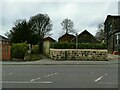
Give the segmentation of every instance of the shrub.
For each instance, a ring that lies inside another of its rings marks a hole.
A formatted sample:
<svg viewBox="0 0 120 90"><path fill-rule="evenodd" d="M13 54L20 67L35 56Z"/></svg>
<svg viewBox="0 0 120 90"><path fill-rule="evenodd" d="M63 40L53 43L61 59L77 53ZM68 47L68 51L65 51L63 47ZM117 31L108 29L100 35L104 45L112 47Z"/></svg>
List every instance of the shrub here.
<svg viewBox="0 0 120 90"><path fill-rule="evenodd" d="M101 44L89 43L78 43L78 49L106 49L106 44L100 43ZM76 48L76 44L74 43L63 43L55 42L57 43L53 43L51 46L51 48L60 49L75 49Z"/></svg>
<svg viewBox="0 0 120 90"><path fill-rule="evenodd" d="M24 59L25 54L28 48L28 45L25 43L14 43L13 45L12 43L11 50L12 58Z"/></svg>

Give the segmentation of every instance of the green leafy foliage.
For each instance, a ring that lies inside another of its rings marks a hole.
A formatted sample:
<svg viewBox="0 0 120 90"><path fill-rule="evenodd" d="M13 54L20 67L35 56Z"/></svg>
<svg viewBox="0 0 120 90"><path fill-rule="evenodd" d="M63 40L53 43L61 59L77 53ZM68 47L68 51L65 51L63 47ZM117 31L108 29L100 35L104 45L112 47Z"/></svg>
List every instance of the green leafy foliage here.
<svg viewBox="0 0 120 90"><path fill-rule="evenodd" d="M106 49L106 44L100 43L101 44L89 43L78 43L78 49ZM55 42L57 43L53 43L51 46L51 48L60 49L75 49L76 48L76 44L74 43L63 43Z"/></svg>
<svg viewBox="0 0 120 90"><path fill-rule="evenodd" d="M15 43L13 44L12 44L11 48L12 58L24 59L25 54L28 48L28 45L25 43Z"/></svg>
<svg viewBox="0 0 120 90"><path fill-rule="evenodd" d="M75 48L75 44L73 43L67 43L63 42L65 43L61 43L55 42L57 43L52 43L51 48L60 49L74 49Z"/></svg>

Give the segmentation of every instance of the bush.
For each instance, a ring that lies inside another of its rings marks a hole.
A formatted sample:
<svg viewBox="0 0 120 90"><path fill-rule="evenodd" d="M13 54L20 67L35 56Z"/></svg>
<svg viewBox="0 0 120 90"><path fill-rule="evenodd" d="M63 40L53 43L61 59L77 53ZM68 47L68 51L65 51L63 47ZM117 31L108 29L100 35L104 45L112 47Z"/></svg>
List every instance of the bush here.
<svg viewBox="0 0 120 90"><path fill-rule="evenodd" d="M63 43L55 42L57 43L52 43L51 48L60 49L75 49L76 47L77 46L73 43Z"/></svg>
<svg viewBox="0 0 120 90"><path fill-rule="evenodd" d="M12 58L24 59L25 54L28 48L28 45L25 43L15 43L17 44L12 44L11 49Z"/></svg>
<svg viewBox="0 0 120 90"><path fill-rule="evenodd" d="M100 43L101 44L89 43L78 43L78 49L106 49L106 44ZM51 48L58 49L75 49L76 48L76 44L74 43L63 43L55 42L57 43L53 43L51 46Z"/></svg>

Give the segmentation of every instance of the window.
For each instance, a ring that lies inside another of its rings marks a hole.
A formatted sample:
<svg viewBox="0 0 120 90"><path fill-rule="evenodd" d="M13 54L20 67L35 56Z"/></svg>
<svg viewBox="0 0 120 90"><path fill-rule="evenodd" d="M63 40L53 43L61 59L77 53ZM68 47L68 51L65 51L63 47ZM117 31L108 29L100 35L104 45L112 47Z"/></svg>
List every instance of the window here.
<svg viewBox="0 0 120 90"><path fill-rule="evenodd" d="M112 22L109 27L110 29L111 32L112 30Z"/></svg>

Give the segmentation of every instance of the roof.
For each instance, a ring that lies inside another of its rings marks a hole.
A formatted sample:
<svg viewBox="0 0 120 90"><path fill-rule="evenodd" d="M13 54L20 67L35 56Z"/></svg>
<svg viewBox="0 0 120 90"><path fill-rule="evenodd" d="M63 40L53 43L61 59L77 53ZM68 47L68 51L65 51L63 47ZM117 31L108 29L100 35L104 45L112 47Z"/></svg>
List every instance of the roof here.
<svg viewBox="0 0 120 90"><path fill-rule="evenodd" d="M78 37L85 33L86 33L94 37L93 35L86 30L83 31L83 32L78 35Z"/></svg>
<svg viewBox="0 0 120 90"><path fill-rule="evenodd" d="M44 37L44 41L48 41L55 42L57 40L54 40L54 39L50 37L46 37L45 39Z"/></svg>
<svg viewBox="0 0 120 90"><path fill-rule="evenodd" d="M9 39L1 35L0 36L0 41L9 41Z"/></svg>
<svg viewBox="0 0 120 90"><path fill-rule="evenodd" d="M94 42L98 42L96 38L90 33L86 30L83 31L83 32L78 35L78 39L81 40L81 36L83 38L87 35L88 36L89 35L91 38L88 38L90 41L91 39L92 38L92 42L94 39ZM71 40L74 41L77 39L75 38L73 39ZM84 35L85 35L85 36L84 37Z"/></svg>
<svg viewBox="0 0 120 90"><path fill-rule="evenodd" d="M75 38L75 36L67 33L65 33L65 34L61 36L58 40L59 41L67 41L65 40L70 41L74 38Z"/></svg>
<svg viewBox="0 0 120 90"><path fill-rule="evenodd" d="M120 19L120 15L108 15L106 18L105 23L104 21L104 25L109 19Z"/></svg>

